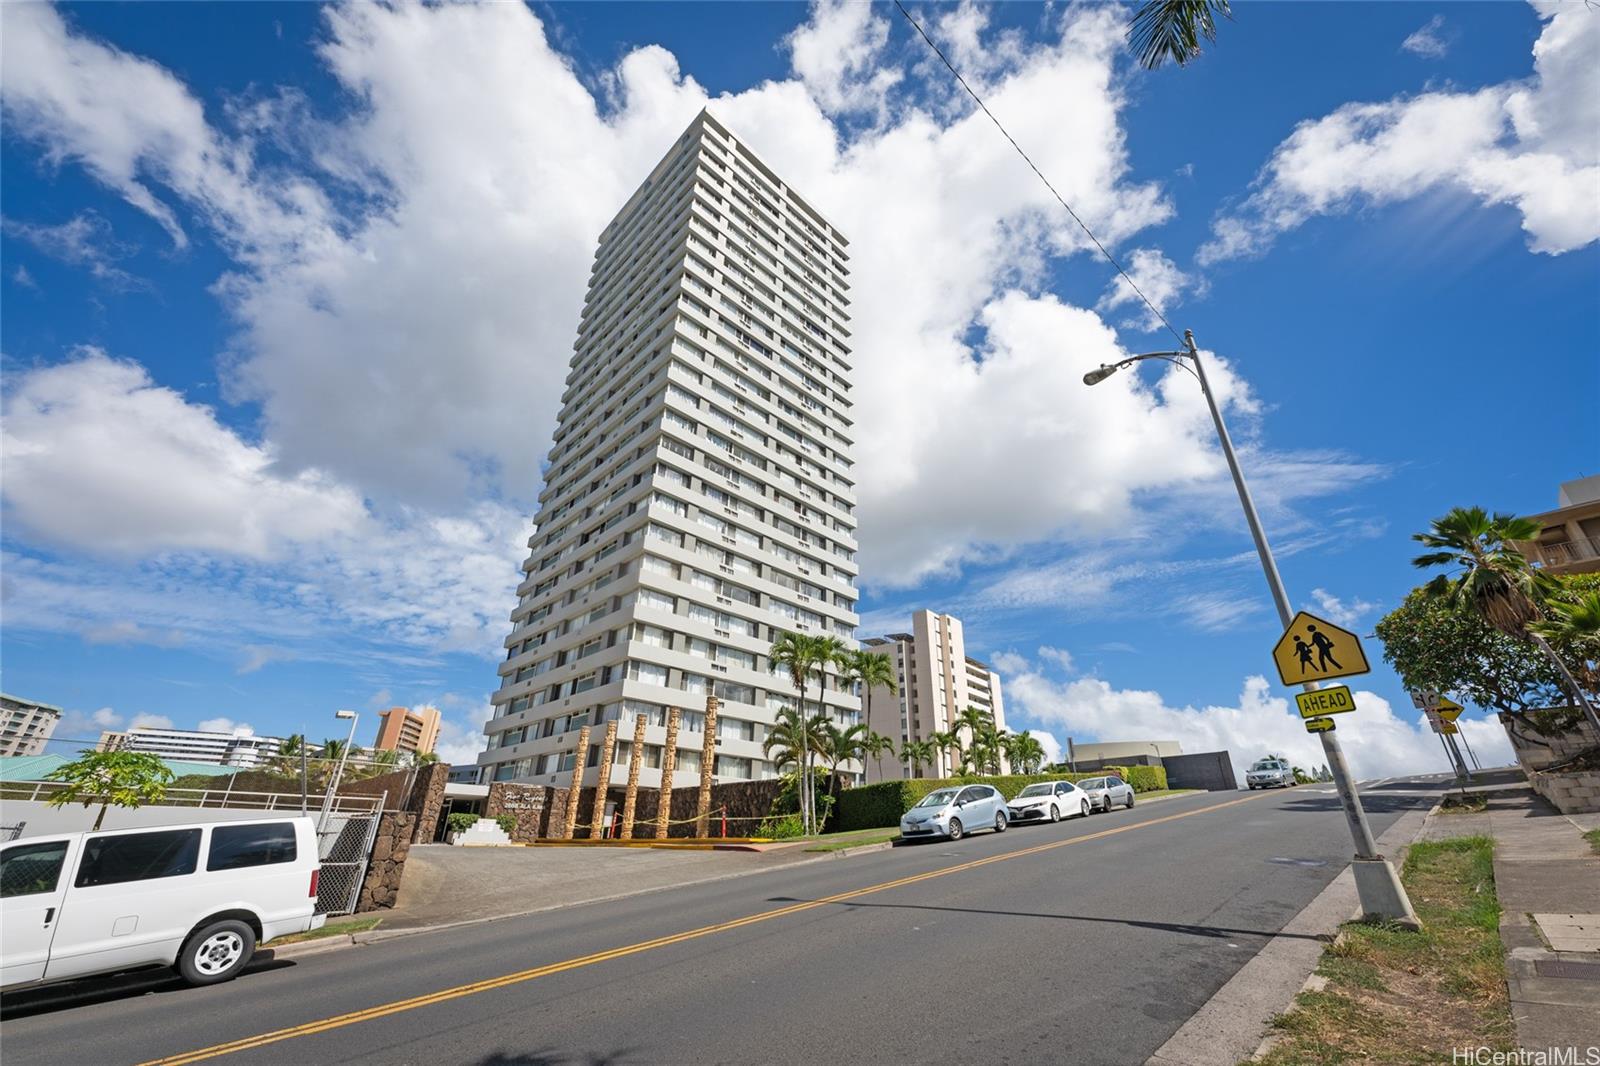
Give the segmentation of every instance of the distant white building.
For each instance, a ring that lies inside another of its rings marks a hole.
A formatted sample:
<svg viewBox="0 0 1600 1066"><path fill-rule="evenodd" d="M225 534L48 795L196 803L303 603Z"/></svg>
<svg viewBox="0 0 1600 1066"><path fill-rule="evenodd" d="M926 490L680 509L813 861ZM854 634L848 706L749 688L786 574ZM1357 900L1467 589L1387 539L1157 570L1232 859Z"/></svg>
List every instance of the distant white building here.
<svg viewBox="0 0 1600 1066"><path fill-rule="evenodd" d="M42 754L62 715L62 710L57 707L0 693L0 756L21 756Z"/></svg>
<svg viewBox="0 0 1600 1066"><path fill-rule="evenodd" d="M249 732L220 732L166 729L140 726L126 731L109 731L102 733L98 747L102 752L118 750L143 752L174 760L207 763L245 768L256 768L279 754L283 741L279 738L255 735Z"/></svg>

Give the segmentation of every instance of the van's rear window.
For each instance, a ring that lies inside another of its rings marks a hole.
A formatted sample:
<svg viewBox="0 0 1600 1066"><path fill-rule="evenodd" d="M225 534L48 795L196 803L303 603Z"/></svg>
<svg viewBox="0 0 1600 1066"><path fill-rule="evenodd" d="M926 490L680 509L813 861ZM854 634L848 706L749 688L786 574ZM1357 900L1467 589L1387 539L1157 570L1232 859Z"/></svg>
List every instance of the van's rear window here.
<svg viewBox="0 0 1600 1066"><path fill-rule="evenodd" d="M87 840L75 882L77 888L193 874L197 867L201 830L196 828L92 837Z"/></svg>
<svg viewBox="0 0 1600 1066"><path fill-rule="evenodd" d="M280 823L241 825L219 825L213 828L207 863L207 871L225 870L293 862L297 857L294 823Z"/></svg>

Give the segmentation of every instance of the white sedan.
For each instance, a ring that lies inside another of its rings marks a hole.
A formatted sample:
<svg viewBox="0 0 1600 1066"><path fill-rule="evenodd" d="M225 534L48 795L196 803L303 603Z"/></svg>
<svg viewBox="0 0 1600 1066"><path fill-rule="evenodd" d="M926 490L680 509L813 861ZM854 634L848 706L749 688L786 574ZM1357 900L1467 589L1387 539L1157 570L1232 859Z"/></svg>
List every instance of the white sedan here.
<svg viewBox="0 0 1600 1066"><path fill-rule="evenodd" d="M1088 816L1093 804L1091 798L1070 781L1048 781L1028 785L1007 804L1011 822L1037 821L1046 820L1054 823L1064 817Z"/></svg>

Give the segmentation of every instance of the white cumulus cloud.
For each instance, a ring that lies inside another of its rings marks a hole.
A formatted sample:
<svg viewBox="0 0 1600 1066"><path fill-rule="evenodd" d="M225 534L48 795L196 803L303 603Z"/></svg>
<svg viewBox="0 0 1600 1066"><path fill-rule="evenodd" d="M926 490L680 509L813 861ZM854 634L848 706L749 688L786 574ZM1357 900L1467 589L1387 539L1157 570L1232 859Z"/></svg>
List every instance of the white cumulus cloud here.
<svg viewBox="0 0 1600 1066"><path fill-rule="evenodd" d="M1533 76L1468 92L1432 91L1378 103L1348 103L1323 118L1304 122L1276 149L1241 206L1216 220L1212 238L1196 254L1201 265L1263 252L1278 235L1318 215L1344 213L1366 204L1383 204L1446 191L1461 192L1484 203L1510 205L1519 212L1532 250L1552 254L1578 249L1600 239L1600 65L1600 21L1585 4L1534 3L1545 24L1533 51Z"/></svg>

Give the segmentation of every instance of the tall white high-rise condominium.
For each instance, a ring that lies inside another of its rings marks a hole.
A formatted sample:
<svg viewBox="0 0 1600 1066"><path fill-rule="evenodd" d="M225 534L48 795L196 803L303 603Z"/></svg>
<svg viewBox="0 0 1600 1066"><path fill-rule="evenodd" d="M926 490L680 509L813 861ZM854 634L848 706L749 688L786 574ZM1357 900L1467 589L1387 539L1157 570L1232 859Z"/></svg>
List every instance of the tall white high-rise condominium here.
<svg viewBox="0 0 1600 1066"><path fill-rule="evenodd" d="M762 745L778 710L797 703L787 672L772 672L766 652L781 631L837 637L853 648L857 595L846 239L709 113L702 112L600 236L527 559L480 765L480 780L566 784L577 759L585 759L585 784L596 784L603 723L617 719L619 743L610 784L625 784L636 713L648 714L642 784L658 786L668 708L682 709L674 785L699 781L706 695L713 685L720 702L715 776L722 781L776 776ZM822 698L831 718L856 721L860 700L830 679ZM575 751L579 728L592 725L588 751ZM806 697L816 714L816 683Z"/></svg>

